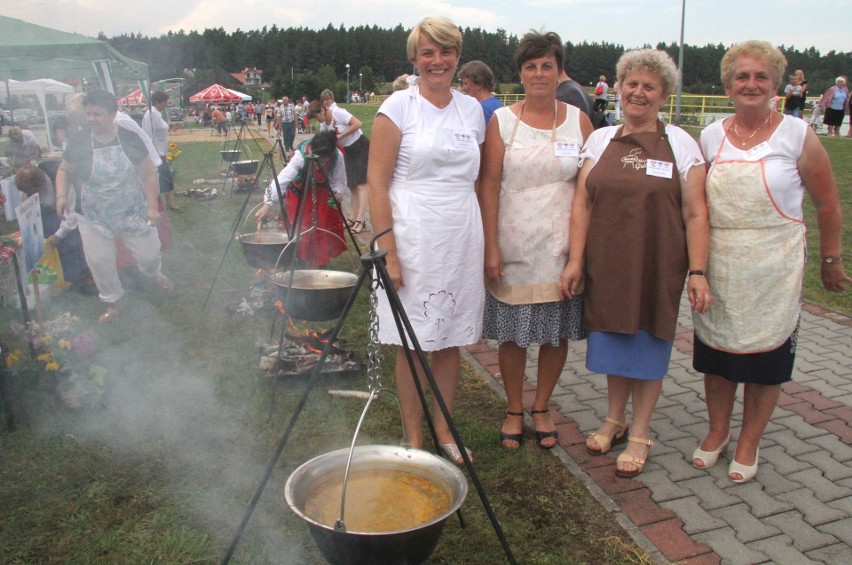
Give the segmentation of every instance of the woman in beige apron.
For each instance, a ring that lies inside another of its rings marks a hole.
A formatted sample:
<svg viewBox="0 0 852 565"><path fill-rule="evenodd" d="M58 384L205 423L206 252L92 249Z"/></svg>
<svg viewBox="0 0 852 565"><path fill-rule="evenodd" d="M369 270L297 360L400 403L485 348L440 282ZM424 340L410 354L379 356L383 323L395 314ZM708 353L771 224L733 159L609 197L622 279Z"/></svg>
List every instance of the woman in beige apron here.
<svg viewBox="0 0 852 565"><path fill-rule="evenodd" d="M704 190L705 167L698 144L684 130L661 122L657 115L676 84L676 67L666 53L648 49L625 53L616 67L624 104L624 126L598 129L587 140L572 213L569 262L563 274L563 288L570 297L579 292L581 276L585 275L584 316L588 339L586 366L591 372L607 374L608 402L604 425L587 437L586 448L591 455L604 455L616 443L628 441L624 452L617 457L615 475L632 478L642 471L651 448L650 423L670 360L680 299L687 279L688 298L696 311L706 311L712 298L704 274L707 259L709 231ZM632 398L633 420L628 434L627 404Z"/></svg>
<svg viewBox="0 0 852 565"><path fill-rule="evenodd" d="M818 211L823 282L828 290L842 291L849 280L840 263L840 215L835 184L826 152L805 122L770 110L769 104L787 64L782 54L767 42L751 41L737 45L724 56L722 80L735 108L735 116L707 127L701 134L701 145L711 164L707 178L707 197L710 213L711 241L707 275L715 301L708 313L694 315L695 336L694 369L704 373L710 431L691 457L696 468L711 468L731 441L730 421L738 384L744 383L743 424L728 474L731 481L742 484L755 476L758 466L759 440L776 405L782 383L792 379L806 252L801 203L807 190Z"/></svg>
<svg viewBox="0 0 852 565"><path fill-rule="evenodd" d="M568 234L571 204L574 195L580 148L593 128L586 115L554 98L563 56L563 46L556 35L530 32L522 38L515 57L527 94L524 101L496 110L490 123L485 143L481 201L486 239L486 279L488 291L483 327L483 337L497 340L500 369L507 397L506 417L501 430L501 443L514 450L521 446L524 414L523 393L527 347L533 343L542 344L539 349L535 396L530 411L534 420L537 446L550 450L559 440L549 414L549 401L567 357L567 341L585 338L582 326L582 298L565 299L559 286L559 277L568 259Z"/></svg>
<svg viewBox="0 0 852 565"><path fill-rule="evenodd" d="M486 132L482 108L476 100L451 89L461 50L461 33L448 19L428 17L410 32L408 55L419 74L408 89L394 93L382 105L374 122L368 172L370 215L377 234L392 226L393 230L378 240L379 247L387 252L387 268L422 350L430 352L430 366L450 413L453 408L460 367L460 346L475 343L480 339L484 304L482 223L475 191L480 161L480 148ZM411 447L423 447L422 409L406 357L399 349L396 362L397 384L407 437ZM379 339L382 343L402 345L385 292L378 292ZM462 455L441 412L433 401L433 424L440 446L453 461L462 463Z"/></svg>

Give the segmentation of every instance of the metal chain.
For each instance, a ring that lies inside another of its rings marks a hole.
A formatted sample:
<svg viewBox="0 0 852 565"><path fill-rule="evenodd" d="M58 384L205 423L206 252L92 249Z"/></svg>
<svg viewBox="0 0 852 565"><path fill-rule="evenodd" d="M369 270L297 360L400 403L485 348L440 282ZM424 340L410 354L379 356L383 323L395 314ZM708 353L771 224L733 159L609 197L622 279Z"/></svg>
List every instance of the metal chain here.
<svg viewBox="0 0 852 565"><path fill-rule="evenodd" d="M369 338L367 349L367 375L370 388L371 391L377 391L382 389L381 376L382 354L379 342L379 321L377 313L378 297L378 290L379 282L377 277L374 272L374 278L371 286L370 301L370 315Z"/></svg>

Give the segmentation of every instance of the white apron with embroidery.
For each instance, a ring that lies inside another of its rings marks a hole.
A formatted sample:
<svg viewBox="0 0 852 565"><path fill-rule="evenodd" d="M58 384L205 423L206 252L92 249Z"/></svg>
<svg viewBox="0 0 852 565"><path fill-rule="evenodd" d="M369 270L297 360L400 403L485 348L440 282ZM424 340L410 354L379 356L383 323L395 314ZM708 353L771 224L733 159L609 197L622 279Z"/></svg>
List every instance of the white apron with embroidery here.
<svg viewBox="0 0 852 565"><path fill-rule="evenodd" d="M393 219L393 232L401 265L404 285L398 291L404 309L412 324L415 335L423 350L431 351L474 343L480 338L484 305L484 240L480 211L473 185L479 171L480 153L475 138L469 147L456 147L453 138L462 132L448 128L439 128L423 119L421 107L424 102L417 91L412 107L418 126L406 180L393 180L389 190ZM380 323L379 339L383 343L402 344L385 293L378 290L378 311ZM441 171L449 165L463 170L454 178L470 180L441 180ZM458 116L458 127L464 132L471 132L454 98L451 103Z"/></svg>
<svg viewBox="0 0 852 565"><path fill-rule="evenodd" d="M503 265L503 275L499 283L489 283L488 289L495 298L510 305L533 304L562 301L563 296L559 287L559 277L568 259L568 235L571 207L576 185L563 179L576 178L579 156L578 149L583 144L578 127L570 128L571 141L575 142L577 151L574 156L556 156L557 128L555 115L549 142L520 148L512 147L521 119L517 116L504 156L498 219L498 242ZM565 118L567 123L572 113L569 108Z"/></svg>
<svg viewBox="0 0 852 565"><path fill-rule="evenodd" d="M135 167L124 151L119 140L119 144L100 148L94 148L94 138L92 138L92 167L90 178L82 184L81 201L83 218L105 237L127 234L142 236L154 228L147 225L147 206L144 198L143 187Z"/></svg>
<svg viewBox="0 0 852 565"><path fill-rule="evenodd" d="M783 215L773 200L764 179L763 160L755 161L719 160L722 145L707 178L707 196L711 234L708 280L713 296L713 303L707 314L694 316L695 334L707 345L715 349L737 353L754 353L770 351L782 345L792 334L798 322L805 262L805 230L803 222Z"/></svg>

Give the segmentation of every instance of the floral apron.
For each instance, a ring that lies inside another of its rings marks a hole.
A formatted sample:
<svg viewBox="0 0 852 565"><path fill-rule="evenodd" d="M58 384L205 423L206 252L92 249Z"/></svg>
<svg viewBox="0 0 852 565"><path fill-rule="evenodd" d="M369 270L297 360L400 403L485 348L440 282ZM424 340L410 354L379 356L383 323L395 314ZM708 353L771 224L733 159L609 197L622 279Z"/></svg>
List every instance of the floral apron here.
<svg viewBox="0 0 852 565"><path fill-rule="evenodd" d="M110 238L121 234L144 236L152 229L147 223L147 207L144 197L142 184L135 167L125 153L117 136L118 145L96 148L92 136L92 167L89 179L82 184L81 199L83 217L102 235Z"/></svg>
<svg viewBox="0 0 852 565"><path fill-rule="evenodd" d="M711 231L710 252L707 275L714 301L707 314L693 317L696 335L705 344L715 349L737 353L754 353L774 350L783 344L794 331L799 320L802 285L805 263L805 228L801 221L785 216L776 205L765 183L764 160L719 160L724 141L724 137L707 178L707 196Z"/></svg>
<svg viewBox="0 0 852 565"><path fill-rule="evenodd" d="M517 116L503 159L504 178L499 199L498 242L503 264L503 275L499 283L489 283L488 289L497 300L512 305L557 302L563 299L559 284L559 277L568 259L568 233L571 207L576 186L563 179L576 177L579 154L557 156L560 151L565 153L565 148L557 144L556 121L555 115L549 142L528 147L516 148L512 147L521 119ZM567 175L564 166L565 159L572 159ZM577 151L582 143L582 138L574 140Z"/></svg>

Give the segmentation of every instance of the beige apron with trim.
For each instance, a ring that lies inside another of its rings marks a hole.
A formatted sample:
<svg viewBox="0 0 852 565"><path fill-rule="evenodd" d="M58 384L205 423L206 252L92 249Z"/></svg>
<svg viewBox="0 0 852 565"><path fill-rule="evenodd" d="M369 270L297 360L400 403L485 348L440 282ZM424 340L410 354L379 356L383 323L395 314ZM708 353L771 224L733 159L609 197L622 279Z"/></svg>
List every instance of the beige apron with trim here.
<svg viewBox="0 0 852 565"><path fill-rule="evenodd" d="M549 142L522 148L511 148L521 120L518 115L503 159L504 174L499 201L498 228L498 242L503 264L503 275L499 283L489 282L487 288L496 299L509 305L534 304L560 301L564 298L559 287L559 277L568 259L568 234L571 208L576 186L567 181L562 163L563 159L574 159L574 175L567 178L575 178L579 157L555 157L556 118L553 125ZM582 138L567 141L576 141L579 147L582 143Z"/></svg>
<svg viewBox="0 0 852 565"><path fill-rule="evenodd" d="M782 345L794 331L798 322L805 261L805 228L801 221L784 216L775 203L765 182L764 161L720 161L721 145L716 159L708 174L706 187L711 233L708 279L714 301L707 314L694 316L695 333L702 342L715 349L736 353L754 353L770 351Z"/></svg>

